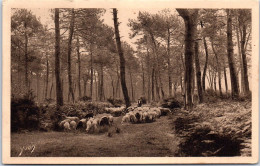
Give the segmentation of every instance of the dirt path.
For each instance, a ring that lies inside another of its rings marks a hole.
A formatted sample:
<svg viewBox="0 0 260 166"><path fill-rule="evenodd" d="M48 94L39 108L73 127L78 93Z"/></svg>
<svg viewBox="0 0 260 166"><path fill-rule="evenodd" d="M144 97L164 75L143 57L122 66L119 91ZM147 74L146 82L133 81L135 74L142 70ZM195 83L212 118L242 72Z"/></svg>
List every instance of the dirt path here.
<svg viewBox="0 0 260 166"><path fill-rule="evenodd" d="M121 117L115 119L115 123L121 130L120 134L113 133L112 137L108 137L107 133L99 134L72 133L58 132L36 132L20 134L16 133L11 135L11 142L12 156L18 156L21 150L21 147L25 146L35 145L35 149L33 153L27 153L24 151L22 156L51 156L55 157L62 156L83 156L118 157L134 157L143 156L150 157L161 156L159 157L168 156L174 156L178 142L174 136L170 125L171 121L168 117L162 117L155 122L151 123L133 124L128 124L120 125Z"/></svg>

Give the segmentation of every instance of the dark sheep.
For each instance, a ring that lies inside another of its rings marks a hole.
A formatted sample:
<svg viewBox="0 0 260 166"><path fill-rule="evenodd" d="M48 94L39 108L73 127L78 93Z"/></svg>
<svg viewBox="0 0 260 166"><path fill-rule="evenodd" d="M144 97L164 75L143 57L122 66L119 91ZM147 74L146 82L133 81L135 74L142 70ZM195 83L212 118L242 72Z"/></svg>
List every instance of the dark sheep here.
<svg viewBox="0 0 260 166"><path fill-rule="evenodd" d="M105 125L109 126L109 118L107 117L102 117L99 124L101 126L105 126Z"/></svg>
<svg viewBox="0 0 260 166"><path fill-rule="evenodd" d="M88 119L92 117L92 119L94 115L91 111L91 113L87 113L84 118Z"/></svg>
<svg viewBox="0 0 260 166"><path fill-rule="evenodd" d="M135 115L136 118L139 123L141 119L141 117L140 113L138 113L138 111Z"/></svg>

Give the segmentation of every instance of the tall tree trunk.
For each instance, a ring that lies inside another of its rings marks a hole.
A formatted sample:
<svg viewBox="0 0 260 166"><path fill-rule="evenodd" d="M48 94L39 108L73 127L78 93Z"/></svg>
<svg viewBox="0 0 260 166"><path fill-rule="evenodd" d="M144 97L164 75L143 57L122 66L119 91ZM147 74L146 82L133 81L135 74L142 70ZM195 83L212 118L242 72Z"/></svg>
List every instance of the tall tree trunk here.
<svg viewBox="0 0 260 166"><path fill-rule="evenodd" d="M95 95L97 101L98 99L98 95L99 97L98 92L98 84L97 75L95 71L95 88L96 90Z"/></svg>
<svg viewBox="0 0 260 166"><path fill-rule="evenodd" d="M155 97L154 88L155 88L154 83L155 78L153 77L155 77L154 74L155 76L154 72L155 74L154 68L153 66L152 71L152 101L155 101Z"/></svg>
<svg viewBox="0 0 260 166"><path fill-rule="evenodd" d="M54 18L55 24L55 67L56 85L56 94L57 110L59 110L59 107L63 105L63 96L61 87L60 74L60 36L59 19L59 10L57 7L55 10L55 20Z"/></svg>
<svg viewBox="0 0 260 166"><path fill-rule="evenodd" d="M132 94L131 92L132 97L132 101L133 103L135 99L134 98L134 90L132 76L132 72L130 70L130 80L131 86L131 90Z"/></svg>
<svg viewBox="0 0 260 166"><path fill-rule="evenodd" d="M91 57L90 64L91 62L90 66L91 64L90 68L91 66L91 70L90 73L91 71L91 75L90 90L90 96L92 101L93 97L93 54L92 50L93 52L92 48L92 44L90 44L90 59Z"/></svg>
<svg viewBox="0 0 260 166"><path fill-rule="evenodd" d="M120 92L119 88L120 86L119 81L120 83L120 77L118 69L118 66L117 68L117 72L116 70L117 74L117 78L116 89L116 97L119 97L120 99Z"/></svg>
<svg viewBox="0 0 260 166"><path fill-rule="evenodd" d="M205 50L206 58L203 72L202 81L202 87L204 92L205 90L205 82L207 69L208 61L208 55L209 57L208 53L208 49L206 39L206 37L203 37L203 41ZM203 24L202 21L200 21L201 25L202 29L203 28Z"/></svg>
<svg viewBox="0 0 260 166"><path fill-rule="evenodd" d="M147 68L148 72L147 70L148 80L148 89L147 87L148 91L148 101L150 104L151 98L151 80L150 65L150 57L148 47L147 48Z"/></svg>
<svg viewBox="0 0 260 166"><path fill-rule="evenodd" d="M222 92L221 81L221 65L219 61L218 55L214 47L213 40L212 38L211 40L211 44L213 52L214 52L217 63L216 68L217 66L218 76L218 80L219 88L219 92L220 96L222 96Z"/></svg>
<svg viewBox="0 0 260 166"><path fill-rule="evenodd" d="M232 98L237 98L239 95L239 88L238 81L237 77L236 70L234 62L233 51L232 31L232 17L230 9L226 9L227 15L227 47L228 59L230 72L231 84L232 94Z"/></svg>
<svg viewBox="0 0 260 166"><path fill-rule="evenodd" d="M81 78L81 63L80 52L79 37L77 37L77 48L78 62L78 85L79 97L80 99L82 95L81 94L81 82L80 84Z"/></svg>
<svg viewBox="0 0 260 166"><path fill-rule="evenodd" d="M37 89L36 93L37 97L37 101L40 102L39 92L40 90L40 84L39 77L39 73L38 71L36 75L37 79Z"/></svg>
<svg viewBox="0 0 260 166"><path fill-rule="evenodd" d="M170 55L170 29L168 26L167 31L167 35L168 33L167 40L167 51L168 57L167 55L168 60L167 58L168 72L169 90L169 97L173 96L172 95L172 83L171 70Z"/></svg>
<svg viewBox="0 0 260 166"><path fill-rule="evenodd" d="M72 39L74 31L74 25L75 13L73 8L71 11L72 16L71 14L71 18L69 31L68 46L68 60L67 58L68 64L68 75L69 91L69 96L71 95L73 103L75 100L74 95L72 82L71 69L71 52L72 48L71 47L72 43Z"/></svg>
<svg viewBox="0 0 260 166"><path fill-rule="evenodd" d="M115 97L115 91L114 82L112 74L110 74L111 82L112 90L113 100Z"/></svg>
<svg viewBox="0 0 260 166"><path fill-rule="evenodd" d="M238 48L238 52L240 63L241 80L241 93L242 95L245 91L244 82L244 75L243 66L243 62L241 52L240 43L241 43L239 35L239 29L240 28L236 27L236 31L237 41L238 45L237 43Z"/></svg>
<svg viewBox="0 0 260 166"><path fill-rule="evenodd" d="M29 85L28 70L28 65L29 61L28 52L28 40L27 29L27 25L28 24L24 23L25 33L24 32L25 42L25 50L24 48L25 52L25 83L26 93L29 93Z"/></svg>
<svg viewBox="0 0 260 166"><path fill-rule="evenodd" d="M141 62L142 72L142 96L145 97L145 75L144 70L143 61Z"/></svg>
<svg viewBox="0 0 260 166"><path fill-rule="evenodd" d="M130 106L131 104L129 99L128 92L125 79L125 61L123 51L122 51L120 38L118 26L117 9L113 8L114 25L115 30L115 34L116 38L117 48L120 60L120 72L121 82L122 90L123 92L126 105L126 108Z"/></svg>
<svg viewBox="0 0 260 166"><path fill-rule="evenodd" d="M227 80L226 71L226 67L224 65L224 77L225 83L226 93L228 93L228 87Z"/></svg>
<svg viewBox="0 0 260 166"><path fill-rule="evenodd" d="M158 76L158 72L156 70L155 72L155 76L154 74L155 81L156 93L157 97L157 101L160 100L160 88L158 82L158 78L159 80ZM157 70L158 70L158 69L157 68Z"/></svg>
<svg viewBox="0 0 260 166"><path fill-rule="evenodd" d="M195 59L196 73L197 89L198 93L199 103L202 103L203 101L203 95L201 83L201 73L200 69L199 54L198 56L199 52L199 47L198 42L195 42Z"/></svg>
<svg viewBox="0 0 260 166"><path fill-rule="evenodd" d="M49 62L47 57L46 67L47 66L46 80L46 84L45 95L45 99L47 99L48 95L47 97L48 91L49 77Z"/></svg>
<svg viewBox="0 0 260 166"><path fill-rule="evenodd" d="M103 69L103 65L101 62L100 69L100 78L99 76L100 80L100 90L99 88L100 92L100 101L104 101L105 97L104 92L104 78Z"/></svg>
<svg viewBox="0 0 260 166"><path fill-rule="evenodd" d="M196 9L191 10L183 9L176 9L180 15L184 20L185 24L185 92L186 90L185 97L187 102L188 110L191 111L193 110L192 93L193 75L194 71L193 66L194 46L194 42L195 38L197 21L198 15L198 10Z"/></svg>
<svg viewBox="0 0 260 166"><path fill-rule="evenodd" d="M246 31L247 27L245 18L242 15L243 15L243 11L241 11L241 15L239 18L239 22L240 26L239 26L241 30L241 53L242 57L243 73L243 80L245 93L246 95L250 93L248 77L247 61L246 54L246 33L247 35Z"/></svg>
<svg viewBox="0 0 260 166"><path fill-rule="evenodd" d="M156 60L154 60L156 67L156 71L155 75L156 81L155 79L156 88L157 96L160 101L161 96L160 98L160 92L161 90L162 98L164 98L164 94L163 87L161 79L160 69L160 65L158 53L158 49L156 44L154 36L152 32L150 32L150 37L151 35L152 42L154 46L154 49L153 50L156 57Z"/></svg>

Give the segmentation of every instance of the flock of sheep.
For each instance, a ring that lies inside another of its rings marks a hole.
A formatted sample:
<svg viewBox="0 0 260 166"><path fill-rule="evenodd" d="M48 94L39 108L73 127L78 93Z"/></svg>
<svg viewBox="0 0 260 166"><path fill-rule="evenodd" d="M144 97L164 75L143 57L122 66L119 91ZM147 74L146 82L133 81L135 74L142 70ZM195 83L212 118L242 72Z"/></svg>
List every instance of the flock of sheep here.
<svg viewBox="0 0 260 166"><path fill-rule="evenodd" d="M128 113L125 114L122 119L122 123L130 123L128 122L135 123L146 123L155 121L158 118L163 115L166 115L171 112L170 109L166 108L156 107L129 107L128 110L129 110Z"/></svg>
<svg viewBox="0 0 260 166"><path fill-rule="evenodd" d="M105 114L98 114L94 116L94 113L87 113L83 119L79 119L78 117L69 117L65 116L63 120L59 123L60 128L64 128L64 131L70 131L79 129L83 129L88 133L92 132L96 132L105 127L109 127L113 125L115 115L120 115L124 114L124 115L122 119L121 124L126 123L146 123L155 121L158 118L163 115L167 115L171 111L167 108L155 107L128 107L126 110L125 107L119 107L115 108L106 108L104 109L108 112Z"/></svg>

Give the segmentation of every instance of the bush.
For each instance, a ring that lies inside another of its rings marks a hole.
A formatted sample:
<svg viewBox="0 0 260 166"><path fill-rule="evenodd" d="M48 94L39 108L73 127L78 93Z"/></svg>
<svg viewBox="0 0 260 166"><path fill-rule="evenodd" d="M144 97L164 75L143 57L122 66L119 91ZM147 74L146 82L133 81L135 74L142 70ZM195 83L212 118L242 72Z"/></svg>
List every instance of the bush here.
<svg viewBox="0 0 260 166"><path fill-rule="evenodd" d="M86 101L91 101L92 98L88 96L84 96L79 99L81 101L88 102Z"/></svg>
<svg viewBox="0 0 260 166"><path fill-rule="evenodd" d="M111 98L109 98L106 100L114 106L114 107L118 107L122 106L124 102L122 102L124 101L120 99L116 99L109 97Z"/></svg>
<svg viewBox="0 0 260 166"><path fill-rule="evenodd" d="M242 141L239 139L234 137L234 135L230 134L224 134L216 133L211 129L210 125L204 124L203 124L194 128L194 129L189 135L187 139L186 139L179 145L180 151L179 153L183 155L184 156L194 156L192 157L201 156L239 156L240 154L240 150Z"/></svg>
<svg viewBox="0 0 260 166"><path fill-rule="evenodd" d="M183 104L181 102L174 98L166 98L168 99L164 99L161 105L162 107L172 109L181 108L181 107Z"/></svg>
<svg viewBox="0 0 260 166"><path fill-rule="evenodd" d="M22 98L12 98L11 101L11 131L14 132L22 130L34 130L38 129L39 125L39 107L36 106L34 101L32 97L28 95L26 95Z"/></svg>

